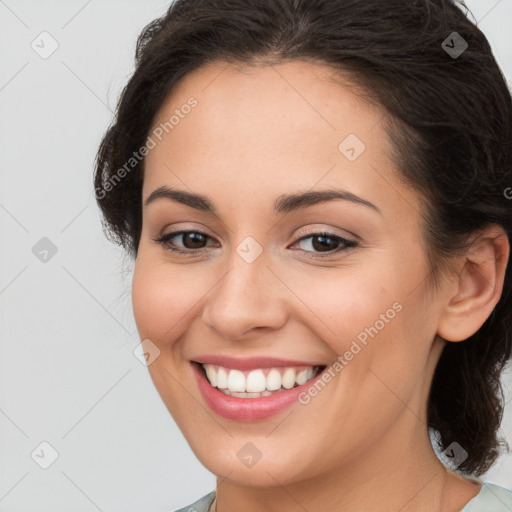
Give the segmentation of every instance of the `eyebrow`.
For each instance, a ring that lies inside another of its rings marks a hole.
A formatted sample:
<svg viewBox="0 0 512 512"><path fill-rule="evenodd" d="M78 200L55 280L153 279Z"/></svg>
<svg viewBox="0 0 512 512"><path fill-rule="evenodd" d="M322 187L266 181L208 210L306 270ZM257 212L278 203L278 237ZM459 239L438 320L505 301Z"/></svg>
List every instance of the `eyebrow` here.
<svg viewBox="0 0 512 512"><path fill-rule="evenodd" d="M344 200L369 207L382 215L381 210L374 204L346 190L340 189L327 189L329 190L311 191L294 194L284 194L278 197L274 204L274 214L287 213L337 199ZM153 191L147 198L144 203L144 208L158 199L165 198L186 205L195 209L212 215L218 217L218 211L212 202L205 196L177 189L172 189L166 186L161 186Z"/></svg>

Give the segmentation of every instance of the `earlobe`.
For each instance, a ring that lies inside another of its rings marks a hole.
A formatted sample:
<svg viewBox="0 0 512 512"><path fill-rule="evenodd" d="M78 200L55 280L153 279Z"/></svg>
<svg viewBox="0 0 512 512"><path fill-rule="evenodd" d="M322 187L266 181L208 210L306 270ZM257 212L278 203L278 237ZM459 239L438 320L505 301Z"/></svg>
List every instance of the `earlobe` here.
<svg viewBox="0 0 512 512"><path fill-rule="evenodd" d="M493 224L481 231L467 251L463 259L464 263L458 277L458 286L455 295L449 296L439 321L437 334L447 341L462 341L473 335L484 323L490 315L501 297L510 248L507 234L501 226Z"/></svg>

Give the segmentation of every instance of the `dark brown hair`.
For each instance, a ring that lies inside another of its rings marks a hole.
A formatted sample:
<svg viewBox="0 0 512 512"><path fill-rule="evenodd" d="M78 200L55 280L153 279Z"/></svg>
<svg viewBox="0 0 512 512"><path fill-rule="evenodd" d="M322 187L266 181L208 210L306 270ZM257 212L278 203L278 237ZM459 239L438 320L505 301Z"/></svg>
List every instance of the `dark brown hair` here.
<svg viewBox="0 0 512 512"><path fill-rule="evenodd" d="M510 242L512 230L512 171L512 98L485 36L469 18L465 5L446 0L176 0L165 14L145 27L137 42L135 71L121 94L114 122L107 131L98 150L94 183L106 235L136 258L142 223L143 158L127 170L126 163L146 141L154 119L167 95L181 78L207 62L220 61L253 65L295 59L312 60L349 74L353 82L385 112L384 126L393 146L393 157L401 179L415 189L424 202L422 216L426 251L431 272L427 280L435 289L450 267L450 257L467 249L479 231L493 222L503 227ZM457 468L462 473L481 476L498 457L501 440L497 437L505 404L499 378L512 354L512 269L508 264L501 299L482 327L464 342L446 344L434 374L428 405L428 423L442 450L457 441L469 455ZM459 56L449 49L462 49L468 46Z"/></svg>

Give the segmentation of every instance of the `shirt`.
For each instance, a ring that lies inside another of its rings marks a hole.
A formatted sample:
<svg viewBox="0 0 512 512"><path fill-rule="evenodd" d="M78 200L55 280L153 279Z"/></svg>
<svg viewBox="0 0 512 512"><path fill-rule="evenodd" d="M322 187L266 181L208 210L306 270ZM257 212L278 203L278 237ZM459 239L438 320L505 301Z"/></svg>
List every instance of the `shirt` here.
<svg viewBox="0 0 512 512"><path fill-rule="evenodd" d="M507 489L492 483L484 482L478 495L471 499L460 512L512 512L512 490ZM174 512L208 512L215 498L215 491L212 491L194 503Z"/></svg>

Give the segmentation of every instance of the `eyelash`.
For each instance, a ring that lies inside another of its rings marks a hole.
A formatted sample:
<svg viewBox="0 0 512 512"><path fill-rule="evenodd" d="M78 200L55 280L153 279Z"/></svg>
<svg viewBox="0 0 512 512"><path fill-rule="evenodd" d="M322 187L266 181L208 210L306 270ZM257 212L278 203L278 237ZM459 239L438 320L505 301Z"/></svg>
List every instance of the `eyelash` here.
<svg viewBox="0 0 512 512"><path fill-rule="evenodd" d="M335 254L349 250L358 246L358 243L352 240L327 232L314 232L300 238L293 244L295 244L309 238L320 237L327 237L341 243L345 246L325 253L311 253L311 251L301 251L309 254L309 258L326 258ZM200 252L207 248L193 249L186 249L186 250L170 245L170 240L180 235L187 234L197 234L211 239L212 237L200 231L194 230L181 230L165 234L159 238L153 239L153 241L162 245L171 252L175 252L181 254L190 254Z"/></svg>

